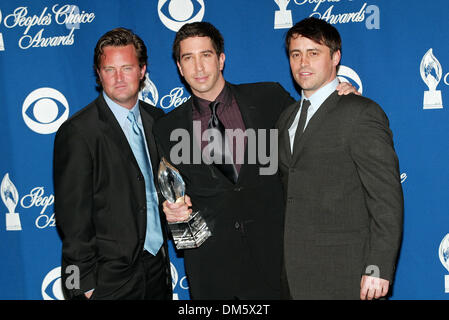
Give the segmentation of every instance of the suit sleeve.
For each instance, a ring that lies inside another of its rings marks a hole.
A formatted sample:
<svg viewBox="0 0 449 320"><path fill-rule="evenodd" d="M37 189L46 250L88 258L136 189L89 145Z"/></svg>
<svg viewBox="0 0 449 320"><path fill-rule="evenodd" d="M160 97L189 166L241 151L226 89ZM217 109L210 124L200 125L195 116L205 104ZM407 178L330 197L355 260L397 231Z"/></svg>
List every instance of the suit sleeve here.
<svg viewBox="0 0 449 320"><path fill-rule="evenodd" d="M351 154L364 189L366 203L370 217L370 229L369 250L366 261L366 266L378 266L380 273L379 277L392 282L394 275L397 256L400 246L402 235L403 211L403 195L400 180L398 159L394 149L391 130L389 129L388 120L382 109L376 103L369 101L356 121L351 136Z"/></svg>
<svg viewBox="0 0 449 320"><path fill-rule="evenodd" d="M290 95L290 93L285 90L283 86L276 82L276 84L278 87L280 100L279 103L280 113L281 113L289 106L294 103L295 103L295 99Z"/></svg>
<svg viewBox="0 0 449 320"><path fill-rule="evenodd" d="M55 213L57 225L62 239L62 286L65 294L70 298L81 296L87 291L95 288L95 270L96 264L95 241L95 229L92 221L93 201L94 192L93 187L93 160L86 141L73 125L66 123L60 128L55 138L54 151L54 164L53 169L55 197ZM71 274L66 273L67 267L73 265L79 268L79 289L74 285L73 279L67 279Z"/></svg>

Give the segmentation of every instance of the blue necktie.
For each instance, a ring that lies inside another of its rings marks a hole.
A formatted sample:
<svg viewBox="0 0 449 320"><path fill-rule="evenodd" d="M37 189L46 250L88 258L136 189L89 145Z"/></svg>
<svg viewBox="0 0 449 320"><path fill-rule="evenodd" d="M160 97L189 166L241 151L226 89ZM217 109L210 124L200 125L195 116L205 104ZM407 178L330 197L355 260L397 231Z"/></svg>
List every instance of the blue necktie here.
<svg viewBox="0 0 449 320"><path fill-rule="evenodd" d="M145 241L144 246L145 250L146 250L155 256L160 248L163 242L159 213L157 193L154 185L153 176L151 165L146 151L145 140L142 130L138 126L135 114L131 111L130 111L127 118L131 124L131 129L129 132L128 140L134 155L137 161L142 174L144 176L146 192L147 216L147 224Z"/></svg>

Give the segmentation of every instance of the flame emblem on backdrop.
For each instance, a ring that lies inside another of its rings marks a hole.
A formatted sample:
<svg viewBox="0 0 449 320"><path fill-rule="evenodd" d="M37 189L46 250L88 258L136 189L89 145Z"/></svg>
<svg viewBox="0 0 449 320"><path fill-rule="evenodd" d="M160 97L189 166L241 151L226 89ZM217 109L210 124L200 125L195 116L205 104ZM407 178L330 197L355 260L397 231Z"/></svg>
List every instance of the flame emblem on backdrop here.
<svg viewBox="0 0 449 320"><path fill-rule="evenodd" d="M17 231L22 230L19 213L14 213L19 200L19 197L17 189L10 179L9 177L9 173L6 173L2 181L0 186L0 190L1 198L8 210L8 213L6 213L6 231Z"/></svg>
<svg viewBox="0 0 449 320"><path fill-rule="evenodd" d="M1 32L0 35L0 51L4 51L5 49L3 40L3 36ZM0 9L0 25L2 20L2 14Z"/></svg>
<svg viewBox="0 0 449 320"><path fill-rule="evenodd" d="M158 91L155 85L151 80L149 76L149 73L146 73L145 80L144 85L145 83L145 87L139 92L139 99L156 107L159 99Z"/></svg>
<svg viewBox="0 0 449 320"><path fill-rule="evenodd" d="M439 257L440 261L449 273L449 234L446 234L446 235L441 242L439 248ZM445 275L445 293L449 293L449 275Z"/></svg>
<svg viewBox="0 0 449 320"><path fill-rule="evenodd" d="M421 77L424 82L428 86L429 90L424 92L423 109L439 109L443 108L442 100L441 91L436 89L442 77L442 68L440 63L434 55L431 47L425 54L422 59L420 66L420 71Z"/></svg>

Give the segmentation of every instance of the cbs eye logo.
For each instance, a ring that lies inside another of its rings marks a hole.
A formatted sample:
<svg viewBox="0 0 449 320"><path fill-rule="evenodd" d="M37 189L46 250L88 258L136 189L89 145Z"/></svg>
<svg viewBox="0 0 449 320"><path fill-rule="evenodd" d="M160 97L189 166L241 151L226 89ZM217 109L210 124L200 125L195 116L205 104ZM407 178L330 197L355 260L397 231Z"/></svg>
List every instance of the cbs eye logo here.
<svg viewBox="0 0 449 320"><path fill-rule="evenodd" d="M35 132L41 134L50 134L56 132L60 126L69 117L69 107L66 97L58 91L54 89L45 87L37 89L30 93L26 98L23 104L22 113L24 121L29 128Z"/></svg>
<svg viewBox="0 0 449 320"><path fill-rule="evenodd" d="M340 82L347 82L351 84L355 83L356 84L356 88L362 95L363 91L363 86L360 78L356 72L352 69L346 66L340 64L337 75Z"/></svg>
<svg viewBox="0 0 449 320"><path fill-rule="evenodd" d="M173 31L177 32L184 24L188 23L197 22L201 21L204 15L205 9L204 0L159 0L158 5L158 14L160 19L167 28Z"/></svg>
<svg viewBox="0 0 449 320"><path fill-rule="evenodd" d="M61 267L56 267L47 274L44 279L42 283L41 289L41 293L44 300L64 300L62 289L61 271Z"/></svg>

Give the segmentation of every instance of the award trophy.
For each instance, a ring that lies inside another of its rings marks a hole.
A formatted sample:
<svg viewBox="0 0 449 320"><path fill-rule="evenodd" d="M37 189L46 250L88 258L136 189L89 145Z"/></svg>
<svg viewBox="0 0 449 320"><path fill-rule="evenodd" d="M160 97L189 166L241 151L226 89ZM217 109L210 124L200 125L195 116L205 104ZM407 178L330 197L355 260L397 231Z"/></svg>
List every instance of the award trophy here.
<svg viewBox="0 0 449 320"><path fill-rule="evenodd" d="M427 51L422 60L420 66L420 72L422 79L426 84L430 90L424 92L423 109L439 109L443 108L441 90L436 90L437 86L441 79L442 75L442 68L439 62L433 54L432 48Z"/></svg>
<svg viewBox="0 0 449 320"><path fill-rule="evenodd" d="M201 216L200 211L194 211L186 221L168 223L171 232L177 249L187 249L199 247L205 240L211 236L211 233L207 224L203 217ZM172 203L179 202L184 202L185 188L185 184L178 170L168 163L165 158L161 159L158 174L158 180L161 191L166 200Z"/></svg>
<svg viewBox="0 0 449 320"><path fill-rule="evenodd" d="M1 183L0 191L1 195L1 198L8 210L8 213L6 213L6 231L17 231L22 230L20 218L19 214L14 212L19 200L18 192L16 188L12 182L9 178L8 172L4 177Z"/></svg>

